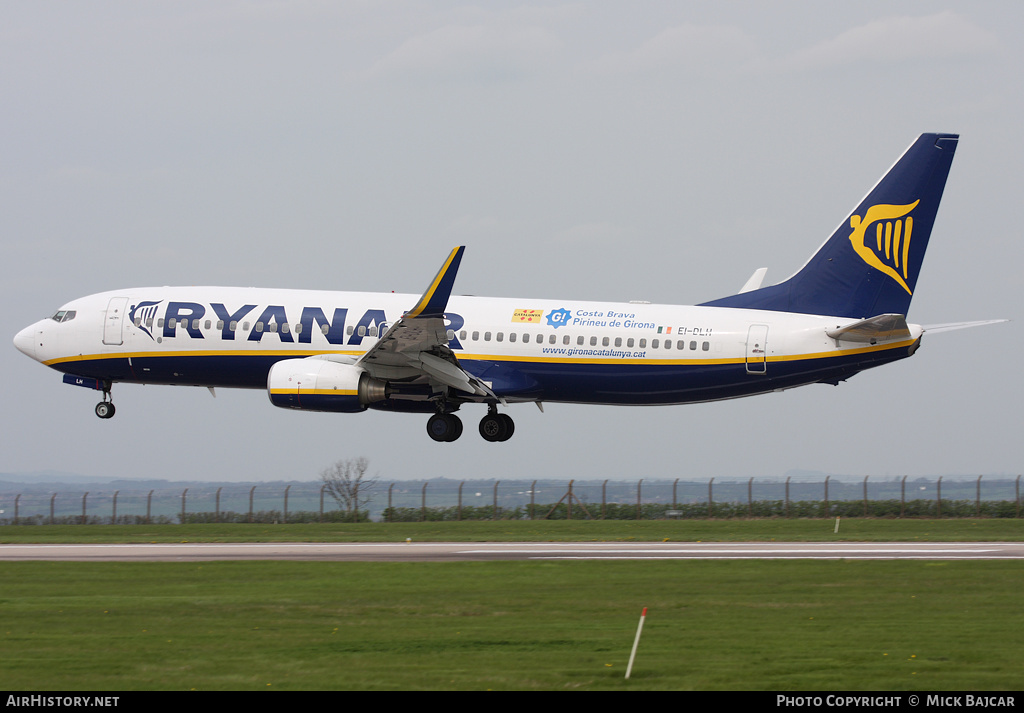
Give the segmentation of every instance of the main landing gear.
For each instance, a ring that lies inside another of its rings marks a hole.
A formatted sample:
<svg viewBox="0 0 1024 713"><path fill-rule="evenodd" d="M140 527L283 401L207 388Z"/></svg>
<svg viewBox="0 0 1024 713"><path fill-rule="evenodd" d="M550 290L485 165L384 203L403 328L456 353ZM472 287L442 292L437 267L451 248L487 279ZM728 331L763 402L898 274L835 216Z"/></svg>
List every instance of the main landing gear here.
<svg viewBox="0 0 1024 713"><path fill-rule="evenodd" d="M115 407L112 402L110 393L111 387L109 382L105 382L103 386L103 400L95 406L95 412L98 417L102 419L109 419L113 417L115 413Z"/></svg>
<svg viewBox="0 0 1024 713"><path fill-rule="evenodd" d="M514 433L514 421L506 414L498 413L496 407L492 405L485 416L481 420L479 426L480 435L489 442L499 442L508 440ZM461 419L453 413L443 413L439 412L430 417L427 423L427 431L431 438L438 442L453 442L462 435L463 427Z"/></svg>

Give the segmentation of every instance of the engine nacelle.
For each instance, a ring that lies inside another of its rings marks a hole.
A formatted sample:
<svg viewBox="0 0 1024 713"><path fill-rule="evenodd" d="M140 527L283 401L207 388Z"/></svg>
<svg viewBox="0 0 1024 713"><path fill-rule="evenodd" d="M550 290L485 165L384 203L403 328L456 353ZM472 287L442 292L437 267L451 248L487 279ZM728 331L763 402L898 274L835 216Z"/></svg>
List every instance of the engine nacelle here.
<svg viewBox="0 0 1024 713"><path fill-rule="evenodd" d="M271 402L278 407L306 410L352 413L366 410L369 404L388 399L388 388L385 382L373 378L359 367L316 358L286 359L276 363L271 369L268 376L268 391Z"/></svg>

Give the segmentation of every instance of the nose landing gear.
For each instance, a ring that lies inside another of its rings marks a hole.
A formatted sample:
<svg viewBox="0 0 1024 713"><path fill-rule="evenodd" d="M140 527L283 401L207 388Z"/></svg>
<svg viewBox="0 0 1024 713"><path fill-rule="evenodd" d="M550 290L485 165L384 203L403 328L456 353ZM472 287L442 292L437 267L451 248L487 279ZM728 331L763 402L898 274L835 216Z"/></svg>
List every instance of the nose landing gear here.
<svg viewBox="0 0 1024 713"><path fill-rule="evenodd" d="M115 413L115 407L112 402L110 393L111 389L111 382L104 382L103 387L103 400L95 406L95 412L98 417L102 419L109 419L113 417Z"/></svg>

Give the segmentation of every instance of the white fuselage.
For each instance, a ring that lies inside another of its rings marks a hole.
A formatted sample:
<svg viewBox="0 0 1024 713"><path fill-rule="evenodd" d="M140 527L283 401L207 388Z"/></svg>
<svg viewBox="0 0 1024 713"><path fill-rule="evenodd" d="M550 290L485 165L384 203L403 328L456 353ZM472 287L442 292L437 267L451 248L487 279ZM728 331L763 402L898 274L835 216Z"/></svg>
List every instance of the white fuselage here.
<svg viewBox="0 0 1024 713"><path fill-rule="evenodd" d="M831 338L825 332L851 321L847 318L732 308L451 296L445 314L448 345L462 367L491 386L495 394L507 400L624 404L669 404L730 398L822 381L839 381L857 371L912 354L923 329L912 324L910 338L880 344L851 344ZM51 318L37 322L16 335L15 345L29 356L64 373L106 381L253 388L266 388L268 369L279 360L324 355L358 360L415 301L416 295L217 287L160 287L119 290L76 299L60 308L61 321Z"/></svg>

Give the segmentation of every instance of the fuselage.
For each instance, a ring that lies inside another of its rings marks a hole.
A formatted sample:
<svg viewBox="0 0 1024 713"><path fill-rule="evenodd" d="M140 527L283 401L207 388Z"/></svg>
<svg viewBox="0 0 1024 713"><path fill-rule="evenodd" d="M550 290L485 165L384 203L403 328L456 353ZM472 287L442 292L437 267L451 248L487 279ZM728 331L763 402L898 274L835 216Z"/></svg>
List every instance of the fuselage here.
<svg viewBox="0 0 1024 713"><path fill-rule="evenodd" d="M464 370L489 386L502 400L634 405L678 404L740 397L817 382L835 383L862 370L909 356L916 350L923 329L911 324L909 338L878 344L853 344L830 338L825 331L849 322L850 318L719 307L450 296L445 314L448 346ZM14 339L19 350L62 373L99 381L266 389L269 369L281 360L324 355L355 362L416 302L417 295L219 287L157 287L127 289L91 295L65 304L54 316L23 329ZM407 399L389 399L370 407L421 411L414 393Z"/></svg>

